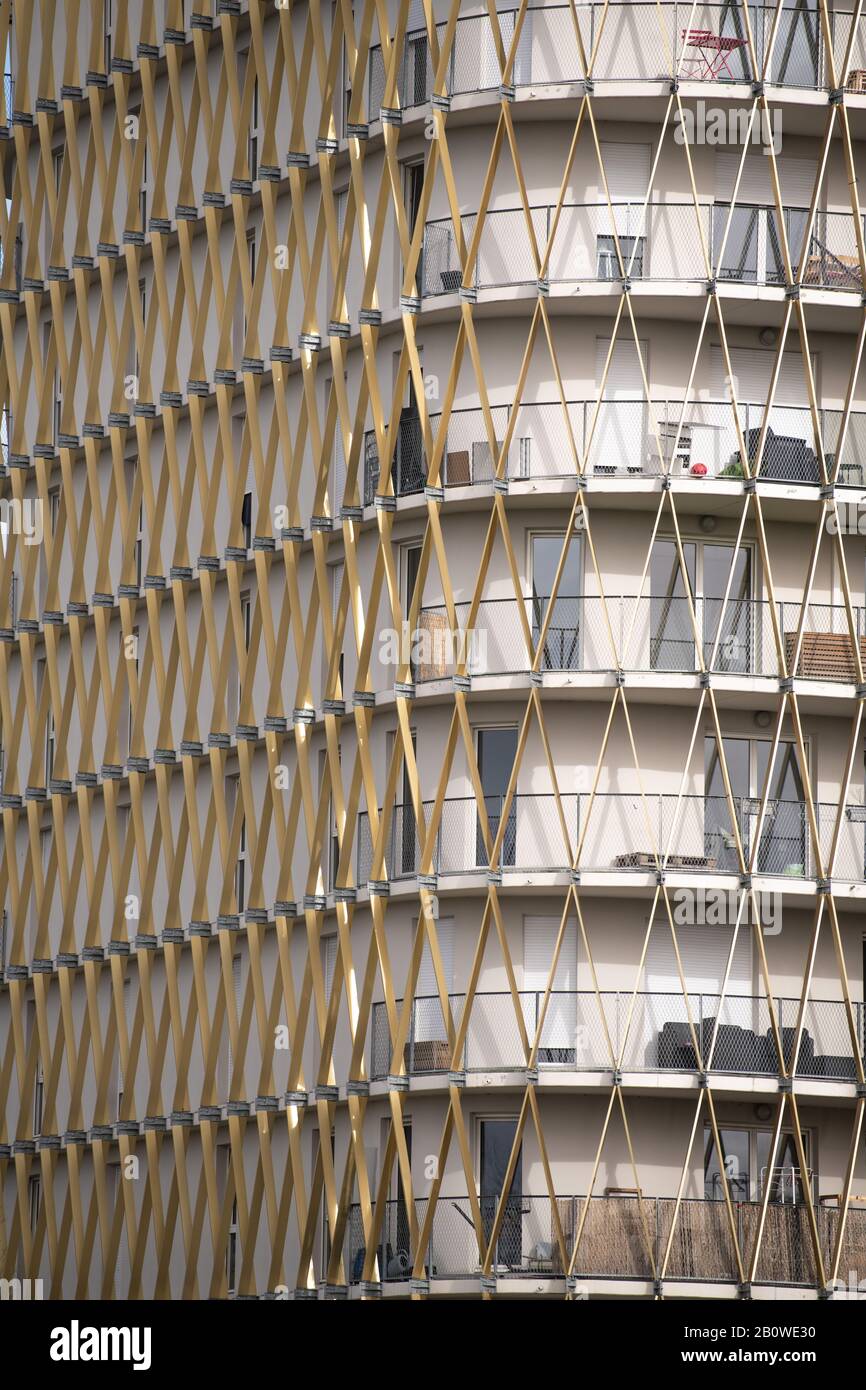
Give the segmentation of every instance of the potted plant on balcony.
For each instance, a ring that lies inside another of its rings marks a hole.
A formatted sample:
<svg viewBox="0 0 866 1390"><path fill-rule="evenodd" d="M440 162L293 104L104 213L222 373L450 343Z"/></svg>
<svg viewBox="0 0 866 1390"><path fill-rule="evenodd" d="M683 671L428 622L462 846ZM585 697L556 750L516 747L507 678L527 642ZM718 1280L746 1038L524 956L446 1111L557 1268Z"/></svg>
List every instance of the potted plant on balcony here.
<svg viewBox="0 0 866 1390"><path fill-rule="evenodd" d="M738 456L731 459L721 472L720 477L742 478L745 476L742 462Z"/></svg>

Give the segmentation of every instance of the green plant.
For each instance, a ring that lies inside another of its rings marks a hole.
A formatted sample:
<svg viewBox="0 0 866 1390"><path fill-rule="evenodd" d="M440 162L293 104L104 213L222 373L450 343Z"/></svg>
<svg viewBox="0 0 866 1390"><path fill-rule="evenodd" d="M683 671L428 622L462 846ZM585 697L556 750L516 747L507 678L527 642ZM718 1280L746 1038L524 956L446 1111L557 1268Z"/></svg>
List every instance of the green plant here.
<svg viewBox="0 0 866 1390"><path fill-rule="evenodd" d="M741 461L737 456L728 462L721 472L719 476L724 477L732 477L741 478L745 476L743 466Z"/></svg>

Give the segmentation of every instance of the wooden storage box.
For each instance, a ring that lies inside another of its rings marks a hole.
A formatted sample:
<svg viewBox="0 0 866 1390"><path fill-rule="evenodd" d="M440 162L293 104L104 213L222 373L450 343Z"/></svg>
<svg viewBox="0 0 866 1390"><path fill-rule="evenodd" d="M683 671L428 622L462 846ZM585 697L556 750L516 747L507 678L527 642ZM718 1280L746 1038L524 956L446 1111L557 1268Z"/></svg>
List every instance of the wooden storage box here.
<svg viewBox="0 0 866 1390"><path fill-rule="evenodd" d="M803 637L797 669L792 673L797 676L834 681L856 682L856 675L853 649L849 633L825 633L805 631ZM788 631L785 635L786 663L790 671L796 643L796 634ZM861 662L866 663L866 637L860 637Z"/></svg>
<svg viewBox="0 0 866 1390"><path fill-rule="evenodd" d="M412 1044L407 1043L404 1052L406 1069L416 1072L425 1071L448 1071L450 1067L451 1053L447 1040L419 1040Z"/></svg>

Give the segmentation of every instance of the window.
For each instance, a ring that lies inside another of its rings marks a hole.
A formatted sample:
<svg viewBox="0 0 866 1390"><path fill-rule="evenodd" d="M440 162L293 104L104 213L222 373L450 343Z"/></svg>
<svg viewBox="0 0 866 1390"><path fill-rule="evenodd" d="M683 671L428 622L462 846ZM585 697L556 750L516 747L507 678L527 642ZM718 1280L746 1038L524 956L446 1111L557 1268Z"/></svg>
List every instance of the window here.
<svg viewBox="0 0 866 1390"><path fill-rule="evenodd" d="M44 257L46 266L52 263L52 258L56 231L62 224L62 219L58 211L57 215L53 218L50 200L46 196L45 207L45 236ZM52 149L51 158L53 191L56 198L59 193L62 179L64 154L64 145L58 145ZM62 255L58 259L62 261Z"/></svg>
<svg viewBox="0 0 866 1390"><path fill-rule="evenodd" d="M410 238L414 235L415 227L420 209L423 189L425 167L423 159L404 163L404 205Z"/></svg>
<svg viewBox="0 0 866 1390"><path fill-rule="evenodd" d="M235 1197L232 1204L232 1211L227 1241L226 1262L227 1291L229 1295L235 1294L237 1285L237 1260L238 1238L239 1233L237 1201Z"/></svg>
<svg viewBox="0 0 866 1390"><path fill-rule="evenodd" d="M111 68L113 31L113 0L103 0L104 61L104 73L109 73Z"/></svg>
<svg viewBox="0 0 866 1390"><path fill-rule="evenodd" d="M616 252L616 238L611 234L598 234L597 239L597 280L608 281L620 279L622 274ZM646 245L646 237L618 236L619 244L625 276L629 278L642 278Z"/></svg>
<svg viewBox="0 0 866 1390"><path fill-rule="evenodd" d="M757 871L801 877L805 874L809 843L803 788L795 743L780 740L768 788L767 807L763 822L756 864ZM744 856L750 861L772 746L771 740L723 737L723 749ZM739 863L716 737L709 735L705 739L704 815L705 833L705 854L714 867L736 873Z"/></svg>
<svg viewBox="0 0 866 1390"><path fill-rule="evenodd" d="M570 540L546 633L540 670L575 670L580 668L580 637L582 556L580 537L575 535ZM533 642L537 645L546 619L556 577L567 535L563 532L550 535L532 535L531 540L532 609Z"/></svg>
<svg viewBox="0 0 866 1390"><path fill-rule="evenodd" d="M335 628L337 621L344 575L344 566L341 561L328 567L328 577L330 589L331 613L331 618ZM338 664L339 690L332 692L326 689L324 698L341 698L344 691L344 652L341 647ZM324 675L327 680L328 665L327 654L324 654ZM344 625L344 635L346 629Z"/></svg>
<svg viewBox="0 0 866 1390"><path fill-rule="evenodd" d="M447 1070L450 1063L450 1050L429 941L425 931L422 954L416 986L412 1029L410 1037L409 1071L418 1072ZM435 922L435 926L447 993L451 996L454 986L455 918L441 917ZM418 918L412 918L413 940L417 928ZM457 1001L452 1001L453 1008Z"/></svg>
<svg viewBox="0 0 866 1390"><path fill-rule="evenodd" d="M139 462L138 455L131 455L124 460L124 475L126 487L126 507L136 507L135 542L135 583L138 588L142 587L143 555L145 551L145 500L139 498L137 507L135 501L135 486L138 475ZM130 582L128 575L125 575L125 582Z"/></svg>
<svg viewBox="0 0 866 1390"><path fill-rule="evenodd" d="M410 242L412 241L421 207L425 168L423 159L403 164L404 205ZM423 246L415 272L415 279L419 294L423 290L424 282L423 267ZM401 283L399 287L402 293L402 283L405 267L401 266L400 271Z"/></svg>
<svg viewBox="0 0 866 1390"><path fill-rule="evenodd" d="M130 339L128 343L126 369L125 375L135 377L140 390L141 358L135 324L135 319L133 318L130 331ZM138 280L138 289L141 311L142 324L146 325L147 302L146 281L143 277Z"/></svg>
<svg viewBox="0 0 866 1390"><path fill-rule="evenodd" d="M250 128L248 140L248 158L249 176L252 181L256 180L258 176L259 124L259 84L258 77L254 78Z"/></svg>
<svg viewBox="0 0 866 1390"><path fill-rule="evenodd" d="M695 619L702 638L704 663L717 672L749 674L754 670L756 650L760 650L758 627L759 605L752 602L754 558L750 547L711 542L682 541L685 576L674 539L657 539L653 545L650 564L650 665L652 670L697 670L693 625L689 605L691 595ZM725 594L731 570L732 575L726 604Z"/></svg>
<svg viewBox="0 0 866 1390"><path fill-rule="evenodd" d="M255 181L258 176L259 142L259 81L256 74L253 79L253 83L246 151L248 174L250 180ZM243 99L249 74L249 67L252 57L251 50L247 48L239 54L238 75L241 91L241 99Z"/></svg>
<svg viewBox="0 0 866 1390"><path fill-rule="evenodd" d="M335 396L334 406L335 414L331 462L327 484L330 497L330 512L336 514L343 502L345 490L346 474L346 457L340 415ZM333 380L330 376L325 380L322 404L322 420L326 422L331 399ZM347 374L344 373L344 387L347 382Z"/></svg>
<svg viewBox="0 0 866 1390"><path fill-rule="evenodd" d="M50 440L56 445L61 428L62 402L62 384L57 363L56 355L53 373L52 400L52 411L50 423ZM44 361L46 366L51 359L51 349L52 327L51 322L46 322L43 327L43 345Z"/></svg>
<svg viewBox="0 0 866 1390"><path fill-rule="evenodd" d="M47 714L46 725L45 768L46 787L50 786L51 781L53 777L56 741L54 717L49 699L49 706Z"/></svg>
<svg viewBox="0 0 866 1390"><path fill-rule="evenodd" d="M245 817L242 813L236 863L233 883L237 914L241 914L245 909L246 869L246 838ZM239 774L233 774L226 778L226 810L230 835L233 827L236 810L241 793Z"/></svg>
<svg viewBox="0 0 866 1390"><path fill-rule="evenodd" d="M233 1091L233 1075L237 1058L233 1048L228 1016L229 1009L233 1006L239 1024L243 1007L244 973L242 955L238 952L232 956L230 981L231 997L226 998L226 1013L221 1040L219 1063L219 1084L223 1099L236 1099L237 1095ZM237 1085L240 1089L243 1083L241 1079Z"/></svg>
<svg viewBox="0 0 866 1390"><path fill-rule="evenodd" d="M230 658L230 668L226 691L226 717L230 727L235 727L240 720L242 703L244 678L240 653L236 650L234 631L231 620L226 640L231 643ZM252 604L250 591L245 590L240 593L240 610L243 651L248 652L251 638Z"/></svg>
<svg viewBox="0 0 866 1390"><path fill-rule="evenodd" d="M245 653L249 651L251 635L252 605L251 595L249 591L243 591L240 596L240 601L243 641ZM238 714L240 714L242 693L242 679L239 674L237 700Z"/></svg>
<svg viewBox="0 0 866 1390"><path fill-rule="evenodd" d="M115 1118L123 1117L124 1081L119 1041L117 1046L116 1079L116 1101ZM130 980L127 976L123 982L123 1012L128 1024L129 1015L128 996L130 985ZM119 808L124 832L120 843L124 845L128 828L130 813L130 807Z"/></svg>
<svg viewBox="0 0 866 1390"><path fill-rule="evenodd" d="M252 492L246 492L243 498L241 512L241 523L243 535L244 548L248 551L251 547L252 541Z"/></svg>
<svg viewBox="0 0 866 1390"><path fill-rule="evenodd" d="M377 1253L380 1275L392 1278L402 1274L406 1278L411 1268L411 1231L399 1163L395 1157L388 1184L389 1212L393 1214L387 1233L383 1232L382 1242ZM403 1121L403 1135L411 1171L413 1149L411 1116ZM382 1119L380 1133L380 1153L385 1154L392 1127L391 1119Z"/></svg>
<svg viewBox="0 0 866 1390"><path fill-rule="evenodd" d="M31 1234L35 1234L37 1227L41 1205L41 1178L37 1175L31 1175L28 1184L28 1202L30 1229Z"/></svg>
<svg viewBox="0 0 866 1390"><path fill-rule="evenodd" d="M40 704L44 694L47 698L47 708L44 749L44 784L47 788L53 774L55 743L54 721L50 697L50 683L47 678L47 663L45 657L40 657L37 663L37 677L36 688L37 700Z"/></svg>
<svg viewBox="0 0 866 1390"><path fill-rule="evenodd" d="M404 63L405 79L404 102L406 106L422 105L427 101L431 83L428 79L428 69L432 73L428 57L428 35L425 27L420 27L411 32L407 31ZM421 15L415 17L420 26L424 26L423 9ZM412 16L408 27L412 31ZM413 10L422 8L413 4Z"/></svg>
<svg viewBox="0 0 866 1390"><path fill-rule="evenodd" d="M142 115L142 106L138 104L128 107L128 115L138 120L138 138L141 143L140 155L141 159L141 166L139 176L139 213L140 225L138 229L145 233L147 229L148 205L148 178L149 174L148 153L146 133L141 127ZM137 156L140 151L136 150Z"/></svg>
<svg viewBox="0 0 866 1390"><path fill-rule="evenodd" d="M330 790L328 798L328 835L324 852L323 870L326 890L331 890L335 885L339 865L340 849L334 812L333 792ZM321 797L328 771L328 759L327 750L323 748L319 750L319 792ZM338 758L341 762L341 746L338 745Z"/></svg>
<svg viewBox="0 0 866 1390"><path fill-rule="evenodd" d="M480 1204L485 1236L489 1239L503 1192L510 1158L516 1135L518 1122L517 1117L485 1118L479 1120ZM493 1263L519 1269L522 1263L522 1144L519 1149L506 1201Z"/></svg>
<svg viewBox="0 0 866 1390"><path fill-rule="evenodd" d="M15 286L16 290L20 293L23 281L24 243L24 230L23 223L19 223L16 234L14 252L14 266Z"/></svg>
<svg viewBox="0 0 866 1390"><path fill-rule="evenodd" d="M420 566L422 551L422 542L413 541L402 545L400 549L401 569L401 597L404 619L408 616L415 594Z"/></svg>
<svg viewBox="0 0 866 1390"><path fill-rule="evenodd" d="M239 273L238 277L233 320L233 353L236 360L241 358L245 352L249 321L245 297L243 277ZM257 247L256 242L256 229L247 229L246 241L250 283L254 283L256 270Z"/></svg>
<svg viewBox="0 0 866 1390"><path fill-rule="evenodd" d="M34 1137L42 1134L42 1127L44 1096L44 1079L41 1055L38 1046L36 1023L36 1006L34 1000L28 1000L26 1012L27 1018L27 1035L28 1049L36 1051L36 1066L34 1084L33 1128Z"/></svg>
<svg viewBox="0 0 866 1390"><path fill-rule="evenodd" d="M495 843L504 811L505 795L511 776L517 749L518 731L516 726L480 728L476 731L477 759L491 842ZM512 798L507 815L507 821L500 844L498 862L499 867L513 867L516 861L517 795ZM476 834L476 862L480 867L489 864L480 817Z"/></svg>
<svg viewBox="0 0 866 1390"><path fill-rule="evenodd" d="M237 865L236 872L235 888L238 914L243 913L245 909L246 877L246 836L245 817L241 822Z"/></svg>
<svg viewBox="0 0 866 1390"><path fill-rule="evenodd" d="M130 677L130 667L125 663L132 663L136 677L139 670L139 629L136 625L132 630L132 642L127 644L126 634L121 633L121 655L123 660L126 685L125 708L125 717L122 721L118 739L120 753L128 757L132 754L135 719L135 708L133 700L133 683ZM137 679L134 687L137 691ZM122 744L125 738L125 750Z"/></svg>
<svg viewBox="0 0 866 1390"><path fill-rule="evenodd" d="M48 493L48 531L53 545L57 532L60 503L60 488L59 484L50 487ZM47 605L48 597L48 587L50 572L49 554L47 545L42 545L40 556L40 575L41 605L44 610Z"/></svg>
<svg viewBox="0 0 866 1390"><path fill-rule="evenodd" d="M790 1130L782 1133L773 1166L769 1164L773 1131L768 1128L722 1127L719 1131L722 1149L721 1164L711 1127L708 1123L704 1129L704 1195L707 1200L724 1200L723 1167L731 1199L741 1201L761 1201L769 1183L771 1202L788 1204L802 1202L806 1185L812 1186L811 1136L808 1131L802 1132L801 1139L808 1167L804 1174L801 1168L794 1136Z"/></svg>
<svg viewBox="0 0 866 1390"><path fill-rule="evenodd" d="M420 849L417 836L415 816L408 765L400 744L400 766L397 797L394 808L391 829L391 858L390 869L386 858L386 869L391 877L403 877L417 872ZM386 736L385 776L388 776L399 732L391 729ZM413 727L410 731L412 747L417 757L417 740L416 731Z"/></svg>

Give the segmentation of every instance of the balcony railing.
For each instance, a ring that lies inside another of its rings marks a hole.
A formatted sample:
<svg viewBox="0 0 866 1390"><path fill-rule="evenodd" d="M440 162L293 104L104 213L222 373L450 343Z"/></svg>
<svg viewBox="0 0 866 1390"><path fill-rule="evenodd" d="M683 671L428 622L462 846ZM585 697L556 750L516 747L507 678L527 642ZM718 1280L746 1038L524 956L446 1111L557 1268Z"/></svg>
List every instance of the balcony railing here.
<svg viewBox="0 0 866 1390"><path fill-rule="evenodd" d="M510 426L511 434L502 476L511 481L575 478L579 470L593 477L658 477L666 472L675 477L741 479L745 471L736 425L738 420L751 473L757 460L762 428L766 424L758 472L761 481L819 486L822 478L809 406L773 405L768 416L765 403L738 401L736 418L731 401L646 399L594 400L529 403L518 406L496 405L491 408L495 449L491 444L480 408L454 410L449 417L438 480L445 488L490 485ZM866 488L866 411L851 410L842 455L836 453L844 411L821 408L818 419L828 477L843 486ZM401 424L391 468L392 491L397 497L421 493L429 477L420 420L413 416ZM374 430L364 437L364 505L372 505L376 493L384 490ZM431 438L437 439L442 414L430 415Z"/></svg>
<svg viewBox="0 0 866 1390"><path fill-rule="evenodd" d="M825 42L817 10L783 9L771 55L767 52L777 7L753 5L749 11L755 56L752 60L739 7L720 4L646 3L576 5L576 13L587 59L594 53L591 76L595 83L617 80L669 82L671 78L707 83L764 81L787 87L813 89L828 84ZM569 6L529 6L520 33L510 80L518 88L575 82L584 79ZM502 78L487 14L459 18L445 77L446 91L452 96L499 88ZM406 108L430 101L434 77L426 29L409 32L397 80L399 104ZM366 96L368 119L376 120L383 104L386 74L380 45L370 49ZM851 91L860 91L859 75L866 66L866 27L859 17L848 72L842 79ZM838 66L842 64L854 15L833 9L828 16ZM507 52L514 34L517 6L499 11L500 32ZM703 47L688 38L702 31L723 43ZM445 23L436 26L440 46L445 38Z"/></svg>
<svg viewBox="0 0 866 1390"><path fill-rule="evenodd" d="M711 276L722 282L783 287L787 280L777 208L738 202L731 213L731 203L651 202L617 201L609 208L605 202L563 205L556 223L556 205L541 205L530 210L538 250L542 255L554 228L556 233L547 268L549 283L619 281L623 275L634 281L706 281L708 277L698 229L707 248ZM818 212L802 261L801 256L809 215L806 209L785 208L784 220L794 279L807 288L862 292L862 282L855 223L850 212ZM523 207L492 209L486 213L470 284L478 290L537 284L537 268L532 254ZM451 218L426 223L422 267L422 292L426 297L458 292L463 277ZM474 235L477 214L468 214L460 220L466 248ZM617 238L623 265L617 256Z"/></svg>
<svg viewBox="0 0 866 1390"><path fill-rule="evenodd" d="M652 1280L661 1269L670 1242L664 1273L668 1279L735 1283L739 1277L726 1204L723 1200L685 1199L678 1208L674 1197L606 1196L555 1196L556 1214L549 1196L512 1194L506 1199L491 1271L497 1278L559 1276L565 1273L558 1236L561 1230L569 1263L580 1231L572 1272L578 1277ZM478 1278L500 1200L497 1196L480 1196L482 1242L478 1237L466 1193L440 1194L432 1219L429 1241L421 1263L431 1279ZM817 1273L807 1207L801 1202L769 1202L754 1282L761 1284L815 1285ZM406 1205L399 1199L386 1202L377 1256L377 1278L391 1282L409 1279L416 1257ZM863 1269L866 1262L866 1211L851 1207L847 1214L839 1269ZM349 1282L362 1279L366 1253L360 1206L351 1207L344 1251ZM746 1262L755 1248L762 1207L759 1201L736 1201L734 1211L738 1246ZM842 1212L835 1206L819 1205L816 1210L818 1238L825 1270L831 1265ZM428 1198L415 1198L416 1231L423 1231Z"/></svg>
<svg viewBox="0 0 866 1390"><path fill-rule="evenodd" d="M772 607L768 600L699 597L559 595L552 602L545 596L480 601L470 630L470 602L455 603L459 632L452 635L445 605L425 606L419 613L414 674L417 685L456 675L459 658L465 652L471 676L489 676L529 672L532 662L521 619L521 606L534 651L547 622L541 656L536 668L542 672L610 672L619 666L628 671L695 674L700 670L691 609L700 638L704 668L718 674L779 679L789 673L780 663L775 640ZM795 674L798 678L851 683L856 681L855 646L849 634L847 612L842 606L809 602ZM774 604L776 621L783 640L787 668L792 664L803 604L784 600ZM866 609L851 610L863 665L866 669Z"/></svg>
<svg viewBox="0 0 866 1390"><path fill-rule="evenodd" d="M584 1071L708 1071L713 1073L778 1076L780 1071L767 999L755 996L690 993L688 1011L683 993L615 991L551 991L545 1011L543 991L521 991L519 1003L526 1035L531 1048L541 1027L537 1057L538 1068ZM480 992L472 1000L464 1043L453 1069L470 1073L525 1070L527 1064L512 996L506 992ZM856 1082L857 1068L845 1004L835 1000L809 1000L795 1072L798 1077ZM415 997L403 1059L407 1074L444 1074L452 1071L452 1055L439 996ZM381 1080L392 1071L393 1051L384 1002L373 1006L370 1077ZM774 1004L786 1066L790 1073L799 1009L797 998L776 998ZM864 1004L852 1004L859 1055L864 1058ZM464 994L451 994L448 999L455 1029L460 1026L466 1001ZM701 1053L699 1066L689 1015ZM753 930L746 922L741 931Z"/></svg>
<svg viewBox="0 0 866 1390"><path fill-rule="evenodd" d="M14 94L15 84L14 79L9 72L4 72L2 84L2 97L0 97L0 126L7 126L11 124L14 107Z"/></svg>
<svg viewBox="0 0 866 1390"><path fill-rule="evenodd" d="M654 847L658 845L665 869L693 874L740 873L740 864L729 803L723 795L598 793L563 793L557 803L553 793L518 793L506 811L502 797L486 797L486 813L491 836L496 837L504 817L497 867L504 875L514 872L568 872L572 867L577 844L581 841L579 869L609 872L656 872ZM489 864L475 798L446 798L430 860L423 862L412 805L395 805L390 820L382 870L372 877L398 880L426 872L447 875L486 872ZM746 860L756 873L798 879L815 877L816 867L805 803L769 799L757 845L760 797L735 797L736 823ZM838 802L815 804L824 871L843 881L863 882L866 859L866 806L848 805L843 814L835 858L829 866L829 855L840 810ZM359 816L356 864L358 885L369 882L374 861L368 813ZM428 825L434 803L424 803L425 820Z"/></svg>

